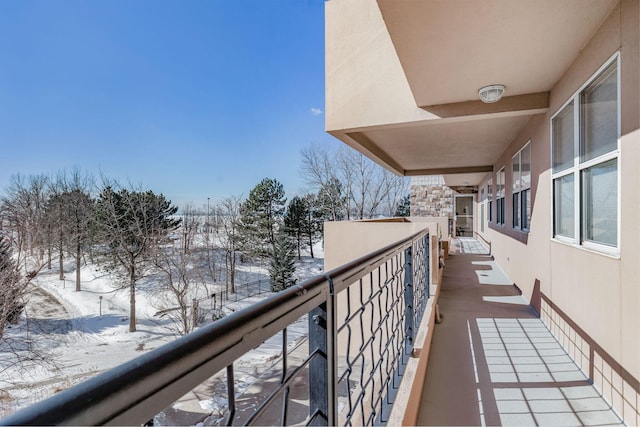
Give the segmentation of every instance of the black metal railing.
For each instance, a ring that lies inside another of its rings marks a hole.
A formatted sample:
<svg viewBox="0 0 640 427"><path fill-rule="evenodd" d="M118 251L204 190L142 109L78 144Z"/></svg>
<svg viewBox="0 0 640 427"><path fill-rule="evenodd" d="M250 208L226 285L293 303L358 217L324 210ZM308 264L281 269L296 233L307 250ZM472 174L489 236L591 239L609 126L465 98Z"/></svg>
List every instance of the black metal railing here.
<svg viewBox="0 0 640 427"><path fill-rule="evenodd" d="M313 425L374 425L385 424L413 347L413 340L429 296L429 233L423 231L322 275L289 288L120 366L1 420L4 425L139 425L152 421L183 396L208 381L207 392L224 401L224 410L214 415L203 414L200 420L207 425L267 424L274 425L300 424ZM257 347L274 339L280 348L277 359L269 359L270 373L261 375L250 385L241 386L236 374L245 366L244 358ZM300 335L300 325L307 327L308 338ZM294 328L299 336L293 341L288 334Z"/></svg>

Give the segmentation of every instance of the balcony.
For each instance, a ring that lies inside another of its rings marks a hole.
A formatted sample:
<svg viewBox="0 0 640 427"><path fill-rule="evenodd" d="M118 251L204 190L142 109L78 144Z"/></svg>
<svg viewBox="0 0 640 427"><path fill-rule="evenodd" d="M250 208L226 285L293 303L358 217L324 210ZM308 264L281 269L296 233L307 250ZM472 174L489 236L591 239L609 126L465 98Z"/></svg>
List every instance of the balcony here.
<svg viewBox="0 0 640 427"><path fill-rule="evenodd" d="M364 224L368 232L381 227L393 232L398 241L380 246L374 251L319 276L274 295L263 301L215 322L195 332L1 420L5 425L136 425L166 422L173 424L181 423L282 425L295 424L328 425L349 424L362 425L385 424L389 419L396 396L409 381L401 381L413 371L424 340L419 328L433 319L433 303L431 283L438 271L437 242L437 224L394 223L386 224ZM267 372L261 373L248 389L240 390L244 380L235 376L243 355L274 339L283 350ZM166 419L175 402L192 392L202 393L203 389L225 409L213 414L200 414L200 418ZM293 341L288 337L290 329L302 327L306 327L306 335Z"/></svg>
<svg viewBox="0 0 640 427"><path fill-rule="evenodd" d="M442 269L440 246L444 222L440 219L348 222L327 225L326 264L354 255L357 259L330 270L327 274L308 280L101 375L2 420L3 425L113 425L199 423L207 425L409 425L618 424L622 422L488 253L486 245L472 238L453 239L446 267ZM244 355L269 340L283 346L279 358L246 390L240 390L242 380L236 376ZM225 409L214 414L189 414L189 418L166 418L174 403L195 390L214 399ZM307 329L305 339L292 341L286 332L303 324ZM378 249L361 256L372 245ZM396 243L383 244L395 237Z"/></svg>

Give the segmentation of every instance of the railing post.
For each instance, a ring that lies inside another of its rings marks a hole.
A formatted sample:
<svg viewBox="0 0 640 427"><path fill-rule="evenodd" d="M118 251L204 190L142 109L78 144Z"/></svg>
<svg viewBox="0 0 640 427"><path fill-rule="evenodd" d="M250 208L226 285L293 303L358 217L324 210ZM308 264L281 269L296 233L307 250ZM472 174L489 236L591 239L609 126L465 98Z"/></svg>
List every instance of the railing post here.
<svg viewBox="0 0 640 427"><path fill-rule="evenodd" d="M425 271L425 278L426 284L425 288L426 292L426 299L428 300L430 297L430 282L431 266L430 262L431 252L430 235L428 232L424 237ZM437 259L439 260L440 254L438 249Z"/></svg>
<svg viewBox="0 0 640 427"><path fill-rule="evenodd" d="M412 250L413 244L405 250L404 274L405 272L404 286L405 308L405 315L406 321L405 326L406 348L407 355L409 354L413 347L414 331L414 300L412 254Z"/></svg>
<svg viewBox="0 0 640 427"><path fill-rule="evenodd" d="M317 351L318 355L311 359L309 370L309 412L311 419L310 425L316 426L321 425L335 426L338 422L337 381L337 338L336 307L333 281L331 277L327 276L329 291L325 302L309 313L309 355Z"/></svg>
<svg viewBox="0 0 640 427"><path fill-rule="evenodd" d="M310 425L316 426L325 425L330 425L328 421L328 408L330 396L328 394L328 378L327 374L328 370L327 345L327 302L314 309L309 314L309 355L317 351L318 355L312 358L310 362L309 373L309 398L310 400L309 413L312 418Z"/></svg>

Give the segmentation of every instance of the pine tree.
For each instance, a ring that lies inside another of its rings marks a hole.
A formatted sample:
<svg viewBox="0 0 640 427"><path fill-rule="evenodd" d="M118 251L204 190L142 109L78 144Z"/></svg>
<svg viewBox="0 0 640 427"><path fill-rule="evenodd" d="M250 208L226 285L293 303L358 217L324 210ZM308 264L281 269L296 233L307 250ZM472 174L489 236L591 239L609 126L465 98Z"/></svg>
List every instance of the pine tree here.
<svg viewBox="0 0 640 427"><path fill-rule="evenodd" d="M275 179L265 178L251 190L249 196L241 206L241 226L243 237L243 249L250 254L264 256L269 254L275 243L275 236L277 231L282 223L282 219L285 209L286 198L282 184Z"/></svg>
<svg viewBox="0 0 640 427"><path fill-rule="evenodd" d="M271 256L271 263L269 271L272 292L277 292L287 288L296 283L294 276L295 272L295 258L293 245L286 233L280 232L276 234L276 239Z"/></svg>
<svg viewBox="0 0 640 427"><path fill-rule="evenodd" d="M297 253L298 259L301 259L301 248L305 223L307 219L309 209L305 200L306 199L296 196L290 200L284 219L284 223L287 233L295 240L297 247Z"/></svg>
<svg viewBox="0 0 640 427"><path fill-rule="evenodd" d="M410 195L408 194L402 198L398 205L394 214L394 216L399 217L406 217L410 216Z"/></svg>
<svg viewBox="0 0 640 427"><path fill-rule="evenodd" d="M136 285L141 275L141 269L150 253L170 232L178 228L181 221L173 217L177 211L177 207L172 205L162 194L157 195L151 191L142 192L123 189L116 191L108 185L101 193L96 204L96 218L99 236L109 249L109 253L116 263L126 270L128 277L128 286L130 293L130 315L129 332L136 331L135 299Z"/></svg>

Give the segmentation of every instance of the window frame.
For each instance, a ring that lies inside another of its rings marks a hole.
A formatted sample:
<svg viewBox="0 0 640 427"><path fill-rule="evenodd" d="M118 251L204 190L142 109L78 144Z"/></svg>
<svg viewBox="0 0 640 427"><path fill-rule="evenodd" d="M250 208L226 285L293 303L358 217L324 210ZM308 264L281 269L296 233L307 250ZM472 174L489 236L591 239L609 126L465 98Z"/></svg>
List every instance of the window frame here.
<svg viewBox="0 0 640 427"><path fill-rule="evenodd" d="M506 214L505 203L506 167L502 166L496 174L496 224L502 226L506 225L505 212Z"/></svg>
<svg viewBox="0 0 640 427"><path fill-rule="evenodd" d="M551 190L551 239L557 242L599 253L616 257L620 256L621 220L621 169L620 154L621 118L621 81L620 52L616 52L599 67L567 100L550 118ZM582 107L581 102L583 93L607 71L615 62L616 68L616 91L617 125L616 145L615 149L588 160L582 161L583 128ZM601 165L612 160L616 160L616 189L617 193L616 210L616 244L612 245L586 240L586 224L585 217L586 203L584 195L585 187L583 180L584 172L595 166ZM553 168L554 164L554 119L560 115L571 104L573 108L573 163L564 169L556 172ZM569 175L573 176L573 238L556 233L556 181Z"/></svg>
<svg viewBox="0 0 640 427"><path fill-rule="evenodd" d="M492 212L493 204L493 177L491 177L488 181L487 185L487 189L488 209L487 222L490 223L493 221L493 210Z"/></svg>
<svg viewBox="0 0 640 427"><path fill-rule="evenodd" d="M521 147L521 149L512 156L512 175L511 179L512 183L512 229L528 233L530 230L530 222L529 218L531 214L530 209L527 210L527 199L530 202L531 192L532 159L531 146L531 139ZM529 181L525 184L522 179L522 153L528 149L529 158ZM518 182L516 186L516 181L514 161L517 157L518 161ZM516 214L518 220L516 225ZM522 194L526 194L525 198ZM528 206L531 207L531 202Z"/></svg>

